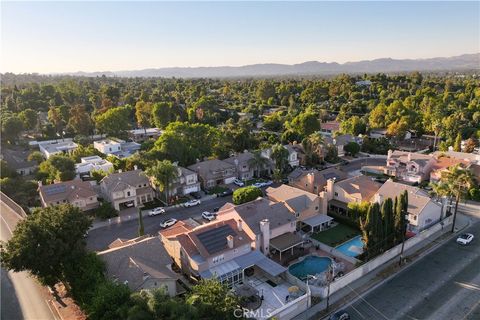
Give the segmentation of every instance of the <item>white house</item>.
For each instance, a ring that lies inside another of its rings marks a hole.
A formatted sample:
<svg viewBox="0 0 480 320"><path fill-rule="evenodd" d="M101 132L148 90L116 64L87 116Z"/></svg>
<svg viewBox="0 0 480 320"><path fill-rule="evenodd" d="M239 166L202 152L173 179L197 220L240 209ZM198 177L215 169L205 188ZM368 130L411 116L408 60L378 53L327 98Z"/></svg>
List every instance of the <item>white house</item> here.
<svg viewBox="0 0 480 320"><path fill-rule="evenodd" d="M44 141L38 142L39 149L42 153L47 159L51 156L55 154L61 154L68 153L76 149L79 146L75 143L74 143L72 139L68 138L66 139L58 140L54 140Z"/></svg>
<svg viewBox="0 0 480 320"><path fill-rule="evenodd" d="M82 157L80 163L75 164L76 172L78 176L90 175L91 170L102 171L109 174L113 169L113 164L110 162L98 156L90 156L88 157Z"/></svg>
<svg viewBox="0 0 480 320"><path fill-rule="evenodd" d="M116 153L121 152L121 143L125 141L122 140L109 138L111 139L103 139L98 141L94 141L94 148L101 152L102 153L107 155Z"/></svg>

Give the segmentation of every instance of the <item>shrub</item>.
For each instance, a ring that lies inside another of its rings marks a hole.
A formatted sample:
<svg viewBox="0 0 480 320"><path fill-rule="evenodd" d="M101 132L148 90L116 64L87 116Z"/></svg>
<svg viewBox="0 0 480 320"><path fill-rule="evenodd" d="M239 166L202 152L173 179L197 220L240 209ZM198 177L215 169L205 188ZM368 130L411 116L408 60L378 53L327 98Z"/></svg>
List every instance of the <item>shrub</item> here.
<svg viewBox="0 0 480 320"><path fill-rule="evenodd" d="M252 186L248 186L246 187L240 188L234 191L233 196L233 200L234 204L238 205L244 203L255 200L257 198L263 196L263 194L262 190L256 187Z"/></svg>
<svg viewBox="0 0 480 320"><path fill-rule="evenodd" d="M102 202L100 206L100 207L95 210L95 215L97 218L104 219L112 218L118 216L118 213L113 207L110 203L106 202Z"/></svg>

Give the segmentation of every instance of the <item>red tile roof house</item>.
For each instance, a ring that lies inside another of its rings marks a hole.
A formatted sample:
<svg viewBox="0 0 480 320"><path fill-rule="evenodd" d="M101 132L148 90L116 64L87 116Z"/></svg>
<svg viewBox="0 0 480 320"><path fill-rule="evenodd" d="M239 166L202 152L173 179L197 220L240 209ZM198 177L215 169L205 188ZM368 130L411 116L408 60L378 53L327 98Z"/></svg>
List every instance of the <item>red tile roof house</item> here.
<svg viewBox="0 0 480 320"><path fill-rule="evenodd" d="M252 268L255 273L260 273L273 281L277 281L279 276L287 269L269 259L258 250L255 250L255 235L240 217L216 221L199 226L191 226L184 222L180 222L172 227L159 232L160 237L168 253L185 274L189 276L192 281L203 279L215 278L231 287L244 282L245 270Z"/></svg>
<svg viewBox="0 0 480 320"><path fill-rule="evenodd" d="M320 132L324 135L332 136L335 132L339 131L340 127L340 123L336 121L327 121L329 122L321 123L320 125L321 129Z"/></svg>
<svg viewBox="0 0 480 320"><path fill-rule="evenodd" d="M68 203L79 208L83 211L92 210L98 208L99 204L97 198L97 194L90 183L79 179L72 180L48 185L40 185L39 188L40 199L43 207L51 206Z"/></svg>

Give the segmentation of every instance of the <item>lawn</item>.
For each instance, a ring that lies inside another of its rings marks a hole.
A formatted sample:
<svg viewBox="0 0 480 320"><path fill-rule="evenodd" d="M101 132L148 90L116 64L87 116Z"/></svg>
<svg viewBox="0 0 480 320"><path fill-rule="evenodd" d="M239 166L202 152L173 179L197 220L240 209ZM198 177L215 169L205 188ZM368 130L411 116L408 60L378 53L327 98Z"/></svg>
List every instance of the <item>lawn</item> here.
<svg viewBox="0 0 480 320"><path fill-rule="evenodd" d="M342 224L338 224L338 225L330 229L313 234L311 237L319 241L332 247L334 247L356 236L360 235L360 232L358 230L346 225Z"/></svg>

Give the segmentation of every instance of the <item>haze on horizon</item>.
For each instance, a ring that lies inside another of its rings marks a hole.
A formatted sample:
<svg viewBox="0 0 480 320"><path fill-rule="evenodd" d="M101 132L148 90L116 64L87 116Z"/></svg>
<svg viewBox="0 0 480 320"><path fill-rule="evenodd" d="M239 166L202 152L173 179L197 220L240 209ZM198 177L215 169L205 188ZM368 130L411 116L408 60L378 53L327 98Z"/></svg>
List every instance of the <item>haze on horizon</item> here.
<svg viewBox="0 0 480 320"><path fill-rule="evenodd" d="M445 57L480 52L480 1L470 2L283 2L208 2L178 2L1 2L1 72L28 73L32 72L45 73L115 71L165 67L234 66L262 63L296 64L307 61L344 62L384 58L407 59Z"/></svg>

